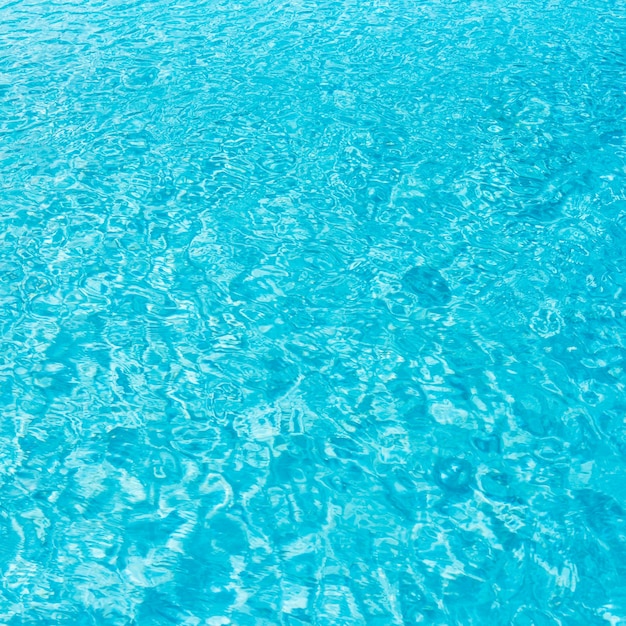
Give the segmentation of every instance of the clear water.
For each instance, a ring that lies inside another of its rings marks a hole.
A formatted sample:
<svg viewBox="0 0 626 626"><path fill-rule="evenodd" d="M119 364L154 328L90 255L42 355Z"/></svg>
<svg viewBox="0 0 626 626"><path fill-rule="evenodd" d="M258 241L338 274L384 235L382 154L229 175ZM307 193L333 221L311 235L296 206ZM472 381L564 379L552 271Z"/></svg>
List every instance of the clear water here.
<svg viewBox="0 0 626 626"><path fill-rule="evenodd" d="M626 3L622 0L411 1L395 0L103 1L2 0L0 4L0 315L1 331L0 514L0 624L155 625L626 624Z"/></svg>

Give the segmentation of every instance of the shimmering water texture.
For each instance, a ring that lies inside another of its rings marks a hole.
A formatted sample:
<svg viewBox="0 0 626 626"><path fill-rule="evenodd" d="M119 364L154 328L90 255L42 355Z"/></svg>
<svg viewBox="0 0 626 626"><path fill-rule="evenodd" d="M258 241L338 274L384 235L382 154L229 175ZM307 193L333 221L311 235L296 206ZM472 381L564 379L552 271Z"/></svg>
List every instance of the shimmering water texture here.
<svg viewBox="0 0 626 626"><path fill-rule="evenodd" d="M341 625L626 625L626 2L622 0L251 0L243 2L175 0L0 0L0 345L0 624L90 626Z"/></svg>

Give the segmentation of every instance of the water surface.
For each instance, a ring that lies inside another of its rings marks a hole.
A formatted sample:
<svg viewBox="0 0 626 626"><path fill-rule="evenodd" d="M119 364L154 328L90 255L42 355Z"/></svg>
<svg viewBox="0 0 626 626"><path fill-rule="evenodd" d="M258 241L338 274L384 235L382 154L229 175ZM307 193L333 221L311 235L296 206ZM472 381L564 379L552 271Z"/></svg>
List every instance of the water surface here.
<svg viewBox="0 0 626 626"><path fill-rule="evenodd" d="M50 624L127 626L476 624L555 625L626 624L626 297L626 5L623 0L400 1L396 0L104 1L0 0L0 407L0 622L9 626Z"/></svg>

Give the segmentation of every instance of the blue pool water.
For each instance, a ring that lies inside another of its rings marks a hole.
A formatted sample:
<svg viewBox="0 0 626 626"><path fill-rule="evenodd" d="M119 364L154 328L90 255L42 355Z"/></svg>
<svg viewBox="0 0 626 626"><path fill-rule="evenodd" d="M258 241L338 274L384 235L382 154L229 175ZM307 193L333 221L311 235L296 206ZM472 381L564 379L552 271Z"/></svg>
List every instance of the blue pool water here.
<svg viewBox="0 0 626 626"><path fill-rule="evenodd" d="M193 2L189 0L0 0L0 399L0 625L347 625L626 625L626 3L622 0L265 0Z"/></svg>

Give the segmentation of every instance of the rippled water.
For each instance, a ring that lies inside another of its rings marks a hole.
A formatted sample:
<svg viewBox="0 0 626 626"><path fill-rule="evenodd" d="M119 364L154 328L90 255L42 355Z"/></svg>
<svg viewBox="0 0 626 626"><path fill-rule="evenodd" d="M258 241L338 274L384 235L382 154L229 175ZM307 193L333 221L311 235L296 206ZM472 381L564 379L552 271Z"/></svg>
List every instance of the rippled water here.
<svg viewBox="0 0 626 626"><path fill-rule="evenodd" d="M0 292L2 420L0 424L0 623L89 625L504 624L626 624L626 3L622 0L398 0L102 1L0 0Z"/></svg>

